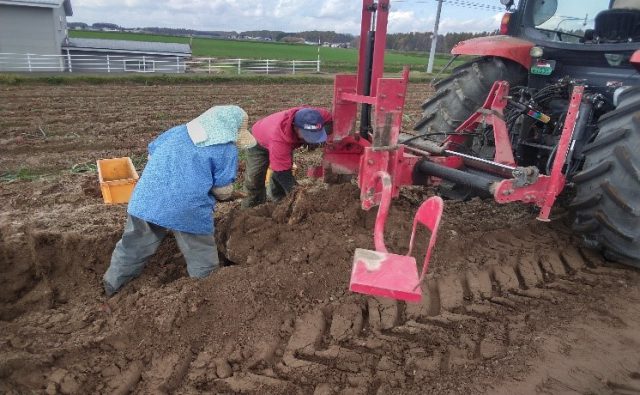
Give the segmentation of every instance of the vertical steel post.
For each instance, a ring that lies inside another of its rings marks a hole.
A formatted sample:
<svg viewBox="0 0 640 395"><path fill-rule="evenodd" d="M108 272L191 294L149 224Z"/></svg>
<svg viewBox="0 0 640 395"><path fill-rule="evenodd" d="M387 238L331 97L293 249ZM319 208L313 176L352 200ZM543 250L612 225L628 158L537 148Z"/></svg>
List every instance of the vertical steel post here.
<svg viewBox="0 0 640 395"><path fill-rule="evenodd" d="M32 70L31 59L30 54L27 54L28 71L31 72L32 72Z"/></svg>
<svg viewBox="0 0 640 395"><path fill-rule="evenodd" d="M369 32L371 28L373 14L374 0L363 0L360 40L358 60L357 94L363 95L365 90L365 76L367 72L367 41L369 36Z"/></svg>
<svg viewBox="0 0 640 395"><path fill-rule="evenodd" d="M378 2L376 24L373 65L372 64L371 85L371 96L376 96L378 80L383 76L384 68L384 63L386 43L387 28L389 13L389 0L379 0Z"/></svg>
<svg viewBox="0 0 640 395"><path fill-rule="evenodd" d="M580 113L580 109L585 88L583 85L573 86L572 94L565 120L560 140L558 143L556 153L549 178L549 183L544 197L544 201L537 219L543 221L549 221L550 212L557 197L565 186L566 179L562 171L566 162L575 130L576 122Z"/></svg>
<svg viewBox="0 0 640 395"><path fill-rule="evenodd" d="M435 55L438 37L439 22L441 14L442 4L443 0L438 0L438 4L433 34L431 47L427 69L427 73L432 73L435 59Z"/></svg>
<svg viewBox="0 0 640 395"><path fill-rule="evenodd" d="M107 70L109 74L111 72L110 65L110 55L108 54L106 55L107 65Z"/></svg>
<svg viewBox="0 0 640 395"><path fill-rule="evenodd" d="M292 74L294 74L295 76L296 72L296 62L294 59L292 62Z"/></svg>
<svg viewBox="0 0 640 395"><path fill-rule="evenodd" d="M269 59L267 59L266 62L266 74L269 75Z"/></svg>
<svg viewBox="0 0 640 395"><path fill-rule="evenodd" d="M366 54L365 71L362 76L363 78L363 85L364 89L361 95L368 96L375 96L372 92L372 75L374 54L375 36L376 32L372 31L367 32L366 47ZM362 103L361 107L360 122L360 133L361 137L368 139L372 130L371 123L371 104L366 103ZM361 43L365 43L362 40Z"/></svg>
<svg viewBox="0 0 640 395"><path fill-rule="evenodd" d="M67 54L67 58L69 71L71 74L72 70L72 65L70 53L69 49L66 50Z"/></svg>
<svg viewBox="0 0 640 395"><path fill-rule="evenodd" d="M206 59L208 60L208 74L211 74L211 58Z"/></svg>
<svg viewBox="0 0 640 395"><path fill-rule="evenodd" d="M240 75L241 73L241 59L238 59L237 70L237 74Z"/></svg>

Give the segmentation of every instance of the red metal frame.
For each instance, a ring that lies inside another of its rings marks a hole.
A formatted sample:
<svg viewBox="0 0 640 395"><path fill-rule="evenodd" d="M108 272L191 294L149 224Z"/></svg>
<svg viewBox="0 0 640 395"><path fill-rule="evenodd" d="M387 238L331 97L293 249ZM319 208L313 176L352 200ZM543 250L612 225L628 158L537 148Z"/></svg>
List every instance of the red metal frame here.
<svg viewBox="0 0 640 395"><path fill-rule="evenodd" d="M320 176L329 174L358 175L358 184L361 190L361 200L363 209L369 209L381 203L382 187L378 179L381 171L390 174L392 196L397 198L401 186L413 184L413 170L419 161L425 159L444 166L463 169L464 163L460 157L431 155L419 156L408 153L405 146L398 144L408 79L408 69L404 70L401 78L381 78L384 67L384 49L389 7L389 0L363 0L359 66L357 75L337 75L335 79L333 110L333 131L324 149L322 168L311 169L309 175ZM551 208L566 182L562 171L570 146L584 90L583 86L575 86L550 176L534 175L523 180L515 177L494 183L492 189L496 202L503 203L518 201L534 204L541 208L539 220L548 220ZM456 130L457 134L446 137L445 146L455 151L455 144L462 144L482 125L492 126L495 139L496 150L494 158L496 165L519 171L527 169L517 168L504 116L510 85L505 81L497 81L493 86L482 107L475 112ZM530 57L528 53L533 43L510 37L491 37L465 41L454 49L453 53L488 54L510 58L529 68ZM377 17L370 95L364 95L366 76L366 41L375 13ZM373 134L371 139L361 137L355 128L358 110L363 103L373 106ZM430 176L430 183L437 184L440 180Z"/></svg>
<svg viewBox="0 0 640 395"><path fill-rule="evenodd" d="M480 124L484 125L489 124L493 127L496 147L494 161L501 164L512 166L516 165L513 154L507 127L504 121L504 110L507 104L507 97L509 93L509 84L505 81L496 81L492 87L489 94L482 107L480 108L456 129L457 133L475 132ZM453 136L453 138L459 140L459 136ZM463 141L455 141L459 144ZM451 136L448 141L451 141Z"/></svg>
<svg viewBox="0 0 640 395"><path fill-rule="evenodd" d="M408 256L387 253L383 230L392 197L398 197L400 186L413 184L413 173L418 162L425 159L440 165L455 168L464 168L465 161L483 159L463 157L459 153L448 151L441 155L433 155L423 152L421 157L407 153L407 147L398 144L409 73L406 67L401 78L382 78L384 69L384 53L389 7L389 0L363 0L359 66L357 75L337 75L335 79L333 111L333 132L325 145L322 167L310 169L309 175L316 176L335 174L357 175L362 207L367 210L379 204L374 233L375 251L356 249L350 285L351 291L417 302L421 297L420 284L425 275L442 213L443 203L439 197L433 197L422 203L414 220ZM493 162L484 165L500 167L501 171L512 171L513 178L494 183L491 188L496 202L503 203L518 201L534 204L541 208L538 219L548 221L551 208L567 182L562 172L568 155L584 92L584 86L574 87L562 134L556 152L551 174L539 176L536 171L517 167L507 127L504 121L504 110L508 102L509 84L505 81L498 81L493 85L485 103L456 129L456 134L446 137L443 148L465 143L471 135L478 133L478 126L490 125L493 130L496 149ZM463 42L451 51L456 54L494 55L513 59L528 68L531 60L529 53L532 43L510 37L490 37ZM420 278L415 260L411 255L417 223L421 223L432 231ZM355 129L359 103L373 106L372 135L363 137ZM367 41L374 15L377 14L370 87L364 86L367 81ZM631 61L640 61L637 51ZM436 178L430 177L432 184L440 181Z"/></svg>
<svg viewBox="0 0 640 395"><path fill-rule="evenodd" d="M311 169L308 174L318 176L322 174L357 174L360 188L363 208L368 209L380 203L380 185L376 181L376 175L380 170L390 174L393 180L392 193L394 197L398 197L400 185L412 185L411 172L419 158L405 152L404 147L398 145L406 94L409 72L405 67L401 78L383 78L384 64L384 56L389 8L389 0L363 0L358 75L336 75L334 87L333 120L333 131L325 147L322 166L323 170ZM355 129L359 103L373 105L372 123L373 127L373 135L371 141L360 136ZM364 85L366 80L366 41L375 15L375 30L370 95L363 95L367 90Z"/></svg>
<svg viewBox="0 0 640 395"><path fill-rule="evenodd" d="M543 221L549 221L550 211L557 197L562 191L566 183L566 179L562 172L570 148L573 135L575 130L575 126L584 93L584 86L575 86L573 90L561 137L558 145L550 176L541 175L535 183L521 187L516 187L513 180L504 180L497 184L494 189L494 198L499 203L506 203L518 201L528 203L532 203L541 208L541 210L537 219Z"/></svg>

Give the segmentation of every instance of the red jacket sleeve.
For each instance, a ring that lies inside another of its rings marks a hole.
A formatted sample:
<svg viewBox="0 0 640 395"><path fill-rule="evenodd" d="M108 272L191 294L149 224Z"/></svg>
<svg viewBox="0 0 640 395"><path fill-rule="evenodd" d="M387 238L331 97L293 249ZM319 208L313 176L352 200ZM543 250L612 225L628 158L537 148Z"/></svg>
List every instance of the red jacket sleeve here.
<svg viewBox="0 0 640 395"><path fill-rule="evenodd" d="M268 151L269 153L269 165L273 171L283 171L292 169L293 163L293 149L292 145L284 142L278 141L271 141Z"/></svg>

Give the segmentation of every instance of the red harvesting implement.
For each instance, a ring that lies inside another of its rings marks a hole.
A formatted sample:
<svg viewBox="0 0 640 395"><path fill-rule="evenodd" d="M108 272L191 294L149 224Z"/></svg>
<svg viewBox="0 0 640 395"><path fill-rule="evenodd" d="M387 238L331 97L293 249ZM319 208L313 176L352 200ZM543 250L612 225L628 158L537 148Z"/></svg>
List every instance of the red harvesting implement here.
<svg viewBox="0 0 640 395"><path fill-rule="evenodd" d="M358 70L357 75L336 75L333 105L333 131L324 149L322 166L309 172L328 181L357 175L362 207L366 210L380 204L374 232L375 251L357 249L350 284L351 291L411 301L421 300L420 282L426 274L444 205L439 197L428 199L418 209L414 224L423 223L432 233L422 272L418 275L416 262L410 255L414 240L412 235L408 256L390 254L384 245L383 230L391 199L398 196L400 188L407 185L435 185L446 197L492 196L498 203L523 202L539 207L538 220L547 221L558 196L570 188L574 197L569 207L575 217L574 228L590 246L601 249L607 258L636 266L640 265L640 95L638 67L640 36L631 28L627 31L612 23L611 15L630 21L640 19L640 10L616 8L615 1L603 3L594 18L594 29L587 29L583 36L547 29L544 18L554 21L555 13L538 14L540 0L521 1L516 9L511 1L502 1L510 11L501 30L510 35L482 38L460 43L453 51L454 55L476 55L475 59L454 69L451 75L435 84L437 91L434 97L425 102L423 118L414 126L417 133L405 134L401 130L409 73L406 67L400 78L383 78L387 22L390 9L390 0L363 0Z"/></svg>

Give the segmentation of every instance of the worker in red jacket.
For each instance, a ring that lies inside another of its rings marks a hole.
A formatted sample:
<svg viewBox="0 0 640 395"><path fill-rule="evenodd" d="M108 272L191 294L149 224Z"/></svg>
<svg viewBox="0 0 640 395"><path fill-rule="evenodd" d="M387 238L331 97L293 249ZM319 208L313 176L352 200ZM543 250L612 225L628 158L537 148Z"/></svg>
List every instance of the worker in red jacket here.
<svg viewBox="0 0 640 395"><path fill-rule="evenodd" d="M271 198L276 201L280 200L295 187L296 183L292 170L293 166L293 150L303 145L316 146L325 142L327 138L326 126L332 122L331 113L325 109L309 107L295 107L268 116L256 122L253 126L251 132L256 140L256 145L247 149L246 169L244 183L246 197L241 204L244 209L266 202L265 179L269 166L273 172L269 185Z"/></svg>

